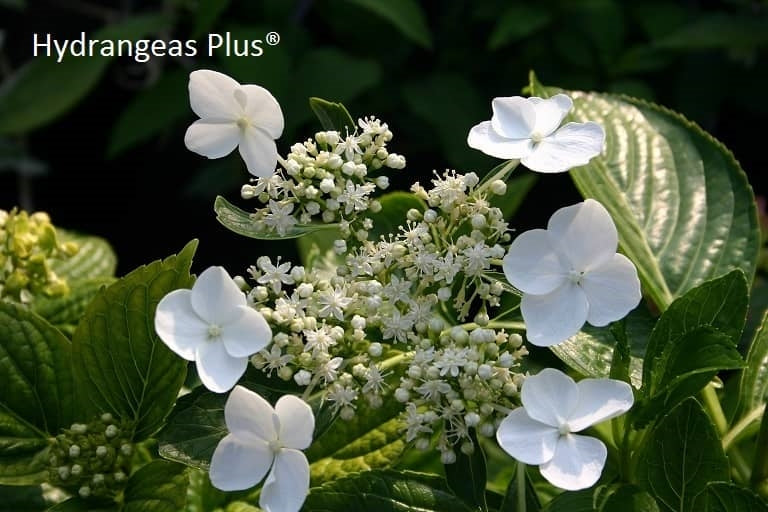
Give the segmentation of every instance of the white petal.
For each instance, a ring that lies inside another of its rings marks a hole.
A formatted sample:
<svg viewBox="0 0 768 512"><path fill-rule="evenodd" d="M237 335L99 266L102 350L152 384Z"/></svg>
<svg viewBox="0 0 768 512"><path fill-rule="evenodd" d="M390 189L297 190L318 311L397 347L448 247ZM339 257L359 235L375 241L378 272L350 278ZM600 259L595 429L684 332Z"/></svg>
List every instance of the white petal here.
<svg viewBox="0 0 768 512"><path fill-rule="evenodd" d="M521 160L524 165L532 170L544 173L555 173L564 172L574 167L585 165L594 157L602 152L604 141L604 132L601 126L592 122L586 123L569 123L564 126L535 146L532 152Z"/></svg>
<svg viewBox="0 0 768 512"><path fill-rule="evenodd" d="M184 141L186 146L189 150L212 159L224 157L233 151L240 141L241 137L241 130L234 122L224 121L197 120L189 127L186 132Z"/></svg>
<svg viewBox="0 0 768 512"><path fill-rule="evenodd" d="M532 149L534 143L529 139L510 139L502 137L495 132L492 127L490 121L484 121L475 126L470 130L467 141L469 146L491 156L498 158L509 159L519 159L529 154Z"/></svg>
<svg viewBox="0 0 768 512"><path fill-rule="evenodd" d="M191 291L186 289L179 289L171 292L163 297L157 306L154 322L156 332L163 342L174 352L186 360L194 360L197 346L207 341L207 325L191 307Z"/></svg>
<svg viewBox="0 0 768 512"><path fill-rule="evenodd" d="M523 407L514 410L502 421L497 430L496 437L501 448L511 456L523 463L537 465L549 461L554 455L557 441L560 436L559 431L555 428L530 418Z"/></svg>
<svg viewBox="0 0 768 512"><path fill-rule="evenodd" d="M561 342L577 333L586 321L588 310L588 303L585 295L581 288L567 280L563 285L546 295L523 294L521 305L521 311L526 327L526 336L531 343L538 346L550 346Z"/></svg>
<svg viewBox="0 0 768 512"><path fill-rule="evenodd" d="M239 86L238 82L224 74L209 70L197 70L190 73L189 88L191 109L200 117L223 121L224 120L235 121L240 115L241 110L235 101L234 92Z"/></svg>
<svg viewBox="0 0 768 512"><path fill-rule="evenodd" d="M277 432L275 426L277 418L274 410L270 403L258 394L242 386L237 385L231 392L225 405L225 420L228 430L239 438L246 440L260 440L268 442L277 440Z"/></svg>
<svg viewBox="0 0 768 512"><path fill-rule="evenodd" d="M271 93L263 87L256 85L245 85L241 87L246 96L246 102L245 109L247 117L253 126L263 129L272 139L276 139L280 137L284 128L284 119L280 105Z"/></svg>
<svg viewBox="0 0 768 512"><path fill-rule="evenodd" d="M494 98L492 102L493 115L491 121L493 131L506 138L513 139L529 139L536 123L536 112L533 104L526 98L518 96L512 97L502 97Z"/></svg>
<svg viewBox="0 0 768 512"><path fill-rule="evenodd" d="M308 448L312 442L312 438L315 424L315 419L311 407L305 402L299 398L293 395L283 395L277 402L275 406L275 411L279 419L280 427L279 439L285 447L300 450Z"/></svg>
<svg viewBox="0 0 768 512"><path fill-rule="evenodd" d="M196 367L200 378L204 386L213 392L222 393L231 389L245 372L248 361L248 357L237 358L230 356L222 342L218 340L214 341L208 341L199 345L196 352Z"/></svg>
<svg viewBox="0 0 768 512"><path fill-rule="evenodd" d="M546 230L540 229L525 231L514 240L503 260L503 271L508 281L522 292L536 294L546 294L551 292L561 285L568 276L568 269L564 268Z"/></svg>
<svg viewBox="0 0 768 512"><path fill-rule="evenodd" d="M305 456L301 451L289 449L283 449L278 452L273 466L263 486L258 505L266 512L298 512L304 502L309 489L310 475L308 462Z"/></svg>
<svg viewBox="0 0 768 512"><path fill-rule="evenodd" d="M529 102L532 104L535 111L535 124L532 130L544 137L548 136L556 130L573 105L571 98L564 94L558 94L550 98L546 99L535 97L529 98Z"/></svg>
<svg viewBox="0 0 768 512"><path fill-rule="evenodd" d="M557 428L568 420L570 414L577 406L579 397L577 385L568 375L556 369L546 368L535 375L527 377L523 382L521 394L521 401L528 415L534 420Z"/></svg>
<svg viewBox="0 0 768 512"><path fill-rule="evenodd" d="M562 436L558 442L554 457L548 462L540 466L541 475L555 486L567 490L578 490L590 487L599 480L607 455L607 449L601 441L590 437L571 434Z"/></svg>
<svg viewBox="0 0 768 512"><path fill-rule="evenodd" d="M568 424L572 432L577 432L591 426L623 414L631 408L634 400L631 386L625 382L612 379L583 379L577 383L579 395L577 407L573 410L568 419Z"/></svg>
<svg viewBox="0 0 768 512"><path fill-rule="evenodd" d="M272 330L264 318L259 312L248 306L236 306L241 313L236 319L223 326L221 332L221 337L228 352L232 357L244 357L253 355L266 347L272 341Z"/></svg>
<svg viewBox="0 0 768 512"><path fill-rule="evenodd" d="M589 303L589 310L587 321L591 324L597 326L604 326L625 316L638 305L641 299L641 287L637 271L633 263L623 255L615 253L611 260L585 274L580 283Z"/></svg>
<svg viewBox="0 0 768 512"><path fill-rule="evenodd" d="M559 246L562 254L566 255L574 271L585 272L598 267L611 260L616 253L618 242L617 230L610 215L602 204L592 199L588 199L583 202L557 210L550 218L547 229L554 244Z"/></svg>
<svg viewBox="0 0 768 512"><path fill-rule="evenodd" d="M258 440L251 442L245 442L230 433L222 439L217 446L212 457L209 474L213 486L224 491L232 491L248 489L261 481L273 463L273 453L266 442Z"/></svg>
<svg viewBox="0 0 768 512"><path fill-rule="evenodd" d="M221 327L237 319L242 314L238 307L246 305L247 301L245 295L222 266L212 266L205 270L197 279L192 289L191 298L192 306L201 318L209 323Z"/></svg>
<svg viewBox="0 0 768 512"><path fill-rule="evenodd" d="M261 177L269 177L273 175L276 167L278 154L275 142L266 132L258 128L250 127L244 131L242 140L239 146L239 152L246 164L248 171L253 175Z"/></svg>

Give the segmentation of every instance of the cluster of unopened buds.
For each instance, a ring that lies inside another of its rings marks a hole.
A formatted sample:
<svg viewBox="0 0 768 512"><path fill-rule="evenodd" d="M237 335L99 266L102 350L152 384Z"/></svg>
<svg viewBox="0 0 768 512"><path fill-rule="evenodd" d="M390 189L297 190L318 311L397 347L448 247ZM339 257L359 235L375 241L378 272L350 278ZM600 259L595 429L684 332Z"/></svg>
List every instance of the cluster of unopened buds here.
<svg viewBox="0 0 768 512"><path fill-rule="evenodd" d="M520 461L541 465L542 475L560 488L586 488L598 480L605 461L605 446L599 441L572 433L626 411L633 404L630 385L608 379L575 382L555 369L528 376L522 363L527 350L517 329L525 329L528 342L546 347L575 335L586 322L599 327L622 318L640 302L640 284L634 264L617 252L618 236L611 217L600 203L590 200L556 211L547 227L513 236L495 200L507 192L506 179L519 162L538 172L561 172L585 164L603 150L604 132L597 123L562 123L573 103L565 94L548 98L495 98L493 117L470 130L468 145L510 162L483 181L475 173L437 172L428 187L416 182L410 190L425 206L410 209L396 232L370 241L371 217L383 207L373 194L389 185L382 168L402 169L406 161L386 148L393 135L386 124L372 117L359 120L356 132L325 131L293 147L286 159L279 157L274 141L282 133L283 121L279 104L264 88L242 85L215 71L195 71L190 77L190 101L200 119L191 126L185 139L189 149L215 159L238 147L255 179L240 192L265 204L251 215L257 232L295 237L297 227L329 225L340 231L331 253L308 268L262 256L248 271L249 279L233 278L219 266L204 271L191 290L175 290L159 303L154 326L163 341L180 356L196 363L203 385L216 392L230 391L250 364L270 376L297 384L302 399L287 394L273 407L257 394L236 386L226 405L229 432L212 457L211 478L215 486L228 490L249 488L268 475L261 496L261 508L298 510L304 498L279 475L299 475L300 485L308 487L308 463L301 451L311 444L313 413L305 401L317 391L342 419L354 419L361 398L375 409L390 395L403 404L403 435L419 449L435 447L446 465L476 449L470 432L497 439L502 448ZM519 302L523 323L502 320ZM251 475L234 474L247 455ZM532 449L525 439L544 436ZM587 461L579 450L592 448Z"/></svg>
<svg viewBox="0 0 768 512"><path fill-rule="evenodd" d="M57 297L65 295L70 289L65 279L57 275L52 268L52 263L56 260L64 260L76 254L80 248L73 242L59 242L56 231L48 215L43 212L28 213L14 208L9 212L0 209L0 300L9 300L22 303L31 303L35 296Z"/></svg>

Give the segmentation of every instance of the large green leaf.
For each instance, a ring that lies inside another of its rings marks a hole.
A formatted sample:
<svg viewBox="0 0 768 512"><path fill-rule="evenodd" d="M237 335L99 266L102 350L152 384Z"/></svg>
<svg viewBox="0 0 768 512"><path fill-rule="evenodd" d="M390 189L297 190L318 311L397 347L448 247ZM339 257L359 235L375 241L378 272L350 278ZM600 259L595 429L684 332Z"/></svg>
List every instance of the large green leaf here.
<svg viewBox="0 0 768 512"><path fill-rule="evenodd" d="M747 412L763 403L768 397L768 311L763 316L762 322L750 346L746 361L747 365L741 376L740 385L740 410Z"/></svg>
<svg viewBox="0 0 768 512"><path fill-rule="evenodd" d="M444 468L448 487L471 508L487 509L486 496L487 473L486 464L486 458L476 436L474 431L470 431L470 439L474 445L474 451L468 455L459 450L456 454L456 461L452 464L446 464Z"/></svg>
<svg viewBox="0 0 768 512"><path fill-rule="evenodd" d="M73 337L73 361L79 370L76 374L79 394L93 413L108 412L133 423L137 440L145 439L159 428L172 407L185 378L187 364L163 344L154 331L154 315L157 304L166 294L176 289L191 287L193 281L189 272L197 241L191 241L178 255L140 267L101 292L90 304Z"/></svg>
<svg viewBox="0 0 768 512"><path fill-rule="evenodd" d="M47 509L50 504L46 500L43 494L42 486L36 485L34 486L0 486L0 512L36 512Z"/></svg>
<svg viewBox="0 0 768 512"><path fill-rule="evenodd" d="M402 422L399 417L403 405L395 400L386 400L381 408L374 409L362 401L358 405L354 419L348 421L338 420L333 423L330 428L316 439L306 453L310 465L312 485L317 485L356 472L389 467L398 461L406 445L402 431Z"/></svg>
<svg viewBox="0 0 768 512"><path fill-rule="evenodd" d="M104 57L97 55L90 57L76 57L66 54L61 62L57 62L56 51L52 49L53 57L37 56L27 62L0 89L0 134L15 134L24 133L53 120L71 108L96 85L113 57ZM108 26L92 34L90 38L102 40L137 39L160 28L167 23L161 15L153 14L129 18L117 24ZM44 34L38 34L41 43L45 42Z"/></svg>
<svg viewBox="0 0 768 512"><path fill-rule="evenodd" d="M712 482L697 496L694 509L698 512L748 512L764 510L768 510L768 504L757 495L748 489L724 482Z"/></svg>
<svg viewBox="0 0 768 512"><path fill-rule="evenodd" d="M58 228L57 232L61 242L76 242L79 247L78 253L65 260L54 260L51 267L58 275L71 281L98 278L108 278L114 276L117 264L117 258L114 251L107 241L99 237L82 234Z"/></svg>
<svg viewBox="0 0 768 512"><path fill-rule="evenodd" d="M70 425L80 409L75 400L71 364L70 342L58 331L39 316L22 306L7 302L0 302L0 410L0 484L20 485L38 483L45 479L45 468L48 463L48 451L49 439L61 429Z"/></svg>
<svg viewBox="0 0 768 512"><path fill-rule="evenodd" d="M124 492L124 504L121 512L179 512L185 506L188 481L185 466L171 462L155 460L142 467L130 477Z"/></svg>
<svg viewBox="0 0 768 512"><path fill-rule="evenodd" d="M347 0L358 5L385 19L398 28L403 35L412 41L425 48L432 48L432 43L431 33L426 23L427 19L422 8L416 0L389 0L385 2L374 0Z"/></svg>
<svg viewBox="0 0 768 512"><path fill-rule="evenodd" d="M631 484L615 484L610 486L606 486L595 492L600 494L599 498L596 497L596 501L600 500L596 508L600 512L659 512L658 505L652 496L648 493Z"/></svg>
<svg viewBox="0 0 768 512"><path fill-rule="evenodd" d="M655 497L661 511L685 512L699 510L694 505L696 496L703 491L710 481L729 481L729 466L714 426L706 413L694 399L689 398L678 405L655 425L642 446L637 468L637 484Z"/></svg>
<svg viewBox="0 0 768 512"><path fill-rule="evenodd" d="M306 499L303 510L307 512L333 512L343 510L353 511L390 512L417 511L422 512L468 512L472 510L450 492L443 479L432 475L410 472L399 472L388 470L378 470L353 475L327 483L322 486L311 489Z"/></svg>
<svg viewBox="0 0 768 512"><path fill-rule="evenodd" d="M754 197L745 174L730 152L720 143L687 119L662 107L627 97L570 92L575 107L569 117L573 121L596 121L606 130L606 149L603 155L594 159L587 165L571 171L571 176L584 197L597 199L607 208L617 225L622 249L636 265L646 294L663 310L676 298L700 283L736 268L741 269L750 281L754 275L759 242L757 216ZM542 87L532 74L530 90L534 95L547 96L559 91Z"/></svg>
<svg viewBox="0 0 768 512"><path fill-rule="evenodd" d="M549 502L543 509L544 512L594 512L593 499L593 489L587 489L578 491L561 493Z"/></svg>

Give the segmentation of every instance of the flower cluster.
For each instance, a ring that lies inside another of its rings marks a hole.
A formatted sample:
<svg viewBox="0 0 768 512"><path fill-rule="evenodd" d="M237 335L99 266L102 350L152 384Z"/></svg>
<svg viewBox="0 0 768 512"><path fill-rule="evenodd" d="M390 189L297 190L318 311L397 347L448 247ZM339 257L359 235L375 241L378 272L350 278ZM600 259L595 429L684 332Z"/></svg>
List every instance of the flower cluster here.
<svg viewBox="0 0 768 512"><path fill-rule="evenodd" d="M387 144L393 137L386 124L375 118L367 118L358 120L359 130L352 133L342 133L335 131L316 132L314 139L293 145L286 159L281 159L282 171L270 176L256 178L241 188L241 196L246 199L254 198L264 205L251 214L257 230L280 235L292 234L296 226L306 225L315 222L337 226L344 238L355 237L359 240L366 240L373 223L365 214L378 212L382 205L372 197L376 191L389 188L388 176L376 174L383 168L402 169L406 166L404 157L388 151Z"/></svg>
<svg viewBox="0 0 768 512"><path fill-rule="evenodd" d="M124 487L131 472L131 462L135 446L131 441L132 432L128 425L113 418L111 414L105 412L100 418L88 423L75 423L56 437L50 451L49 467L50 481L59 487L76 493L83 498L92 497L112 497L120 488Z"/></svg>
<svg viewBox="0 0 768 512"><path fill-rule="evenodd" d="M49 216L45 212L28 213L14 208L9 212L0 209L0 300L5 299L23 303L31 303L36 295L43 295L49 297L57 297L67 294L69 289L66 280L56 274L51 267L53 261L66 259L77 253L80 247L74 242L59 242L55 228L51 223Z"/></svg>

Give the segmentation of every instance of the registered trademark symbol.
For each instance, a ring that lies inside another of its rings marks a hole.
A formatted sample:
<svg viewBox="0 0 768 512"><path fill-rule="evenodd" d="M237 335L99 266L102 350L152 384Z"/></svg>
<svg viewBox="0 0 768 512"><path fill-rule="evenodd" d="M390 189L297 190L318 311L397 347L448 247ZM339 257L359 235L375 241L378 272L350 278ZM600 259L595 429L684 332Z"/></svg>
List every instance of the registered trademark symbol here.
<svg viewBox="0 0 768 512"><path fill-rule="evenodd" d="M265 39L267 43L271 46L273 46L277 45L280 41L280 35L278 32L272 31L268 33L267 32Z"/></svg>

